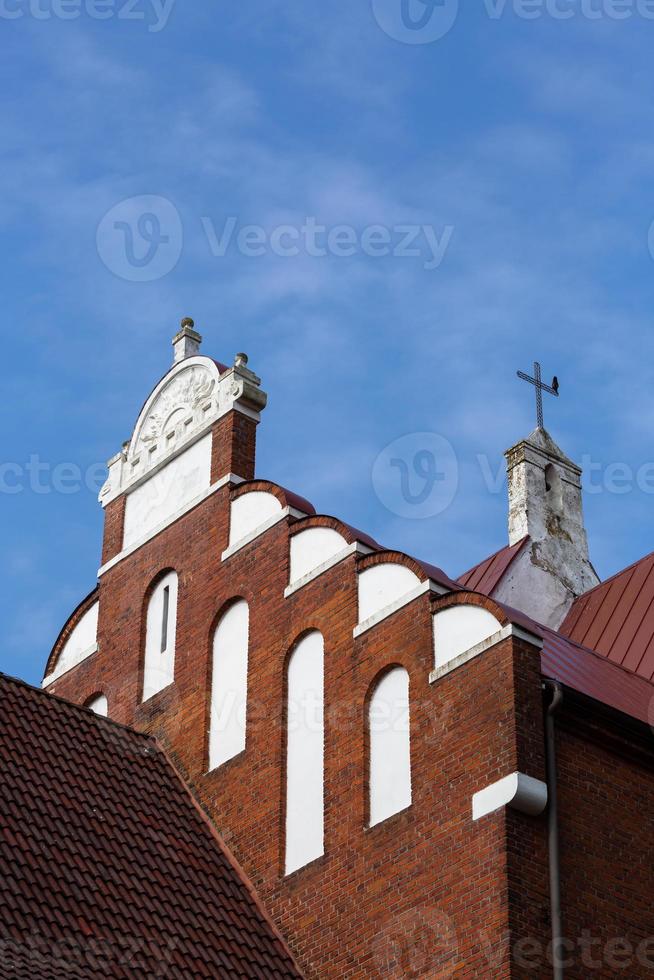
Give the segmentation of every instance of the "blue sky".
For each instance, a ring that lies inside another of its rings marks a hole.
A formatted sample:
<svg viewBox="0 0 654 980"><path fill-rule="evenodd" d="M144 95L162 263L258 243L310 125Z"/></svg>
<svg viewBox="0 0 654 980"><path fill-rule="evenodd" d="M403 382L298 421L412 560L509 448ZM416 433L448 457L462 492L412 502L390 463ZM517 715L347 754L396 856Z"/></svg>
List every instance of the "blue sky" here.
<svg viewBox="0 0 654 980"><path fill-rule="evenodd" d="M339 515L384 543L437 563L454 576L506 542L506 488L496 480L504 451L534 425L533 393L514 376L537 360L561 381L561 398L546 405L546 427L571 457L593 462L593 484L585 502L592 558L603 578L652 549L654 430L654 264L648 243L654 212L653 24L643 0L617 8L608 0L545 0L530 20L516 0L427 8L421 0L409 0L407 14L442 36L431 40L401 20L401 0L184 4L79 0L2 0L1 124L4 342L2 488L2 670L37 683L58 630L77 601L95 585L103 515L95 497L102 463L128 438L143 399L171 362L170 340L182 316L191 315L205 338L204 351L228 362L243 349L271 397L259 431L258 473L308 496L320 511ZM374 461L404 457L409 468L432 446L447 455L439 514L404 506ZM333 233L327 255L309 255L302 237L296 255L280 255L269 237L287 225L299 235L309 220ZM255 225L262 255L253 256L237 233ZM414 256L397 254L406 227L414 230ZM221 255L216 243L230 217L236 232ZM126 262L127 234L115 226L131 229L135 263ZM148 266L148 239L155 250L161 234L168 240Z"/></svg>

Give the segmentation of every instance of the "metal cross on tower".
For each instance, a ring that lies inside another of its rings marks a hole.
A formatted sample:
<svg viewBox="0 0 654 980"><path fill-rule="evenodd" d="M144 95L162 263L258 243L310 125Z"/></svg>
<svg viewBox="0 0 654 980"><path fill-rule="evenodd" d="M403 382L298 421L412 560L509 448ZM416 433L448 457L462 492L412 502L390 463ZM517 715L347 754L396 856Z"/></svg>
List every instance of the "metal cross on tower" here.
<svg viewBox="0 0 654 980"><path fill-rule="evenodd" d="M534 378L520 371L516 372L519 378L535 386L536 390L537 418L537 423L539 428L544 428L543 419L543 405L542 392L544 391L556 397L559 397L559 383L557 377L554 376L551 386L544 383L541 378L541 366L538 362L534 362Z"/></svg>

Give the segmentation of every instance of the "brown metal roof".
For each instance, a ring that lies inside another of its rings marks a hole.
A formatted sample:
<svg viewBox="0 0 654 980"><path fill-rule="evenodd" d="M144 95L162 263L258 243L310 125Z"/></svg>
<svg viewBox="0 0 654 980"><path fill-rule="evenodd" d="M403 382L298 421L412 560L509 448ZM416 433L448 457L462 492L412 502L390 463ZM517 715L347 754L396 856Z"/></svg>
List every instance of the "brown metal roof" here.
<svg viewBox="0 0 654 980"><path fill-rule="evenodd" d="M576 600L561 627L560 632L571 639L590 648L609 660L648 680L654 679L654 552L593 589Z"/></svg>
<svg viewBox="0 0 654 980"><path fill-rule="evenodd" d="M0 674L0 921L0 980L88 980L161 976L183 980L226 978L285 980L302 977L282 939L267 918L246 879L155 740Z"/></svg>
<svg viewBox="0 0 654 980"><path fill-rule="evenodd" d="M467 589L491 596L513 561L521 551L530 537L526 535L522 540L511 546L504 547L459 577L458 584Z"/></svg>
<svg viewBox="0 0 654 980"><path fill-rule="evenodd" d="M557 680L568 687L611 707L631 717L650 725L654 722L654 685L623 667L549 629L541 628L544 644L541 656L541 668L544 676Z"/></svg>
<svg viewBox="0 0 654 980"><path fill-rule="evenodd" d="M569 688L649 725L654 724L654 683L609 660L600 654L579 644L555 631L538 623L523 613L502 603L496 603L504 611L509 621L542 638L541 671L544 677L557 680Z"/></svg>

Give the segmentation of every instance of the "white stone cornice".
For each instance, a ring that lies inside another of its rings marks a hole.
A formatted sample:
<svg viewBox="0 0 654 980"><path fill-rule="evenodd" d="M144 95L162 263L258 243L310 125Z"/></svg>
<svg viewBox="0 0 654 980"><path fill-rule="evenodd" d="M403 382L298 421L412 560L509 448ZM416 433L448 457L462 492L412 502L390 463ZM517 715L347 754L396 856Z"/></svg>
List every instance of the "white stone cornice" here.
<svg viewBox="0 0 654 980"><path fill-rule="evenodd" d="M285 589L284 596L288 597L298 591L328 570L354 554L368 555L373 550L359 541L355 541L322 563L300 578L295 581L290 583Z"/></svg>
<svg viewBox="0 0 654 980"><path fill-rule="evenodd" d="M300 519L309 516L293 507L286 507L255 528L249 533L229 546L221 555L221 560L225 561L262 535L267 531L287 517L292 517Z"/></svg>
<svg viewBox="0 0 654 980"><path fill-rule="evenodd" d="M422 595L433 592L439 595L447 594L448 590L431 579L421 583L415 588L405 594L389 605L381 609L372 616L357 625L353 631L353 637L356 638L369 630L396 612Z"/></svg>
<svg viewBox="0 0 654 980"><path fill-rule="evenodd" d="M164 530L173 523L203 502L209 497L228 484L238 484L245 482L242 477L229 473L192 500L177 512L171 515L166 521L152 529L144 538L135 542L102 566L98 571L98 579Z"/></svg>
<svg viewBox="0 0 654 980"><path fill-rule="evenodd" d="M429 678L430 683L433 683L489 650L500 642L510 637L514 637L524 640L539 649L543 647L543 638L525 629L514 624L510 623L490 636L441 666L431 671Z"/></svg>

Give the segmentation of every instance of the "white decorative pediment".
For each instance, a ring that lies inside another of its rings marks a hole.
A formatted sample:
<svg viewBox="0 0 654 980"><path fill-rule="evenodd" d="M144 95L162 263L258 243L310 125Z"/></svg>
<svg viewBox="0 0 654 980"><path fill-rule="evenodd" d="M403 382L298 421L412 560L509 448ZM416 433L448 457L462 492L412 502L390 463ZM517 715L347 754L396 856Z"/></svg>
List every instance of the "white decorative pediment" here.
<svg viewBox="0 0 654 980"><path fill-rule="evenodd" d="M135 461L143 451L151 453L165 448L165 441L183 438L190 428L196 427L211 410L217 390L217 379L208 368L203 365L186 367L167 383L157 397L145 417L140 422L130 445L128 459Z"/></svg>
<svg viewBox="0 0 654 980"><path fill-rule="evenodd" d="M109 477L100 493L100 502L105 506L123 492L133 489L156 472L205 434L217 419L233 409L257 419L266 402L266 395L260 390L260 381L240 356L233 367L221 374L217 364L208 357L197 355L180 360L155 388L140 413L132 438L109 463Z"/></svg>

